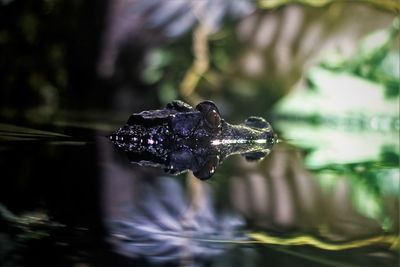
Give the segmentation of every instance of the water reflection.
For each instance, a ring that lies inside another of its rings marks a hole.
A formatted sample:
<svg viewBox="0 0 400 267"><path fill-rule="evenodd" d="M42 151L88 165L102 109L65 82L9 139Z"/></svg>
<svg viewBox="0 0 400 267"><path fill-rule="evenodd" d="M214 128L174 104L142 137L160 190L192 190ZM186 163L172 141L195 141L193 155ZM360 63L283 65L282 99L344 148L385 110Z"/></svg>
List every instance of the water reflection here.
<svg viewBox="0 0 400 267"><path fill-rule="evenodd" d="M201 182L189 175L187 179L166 177L154 169L148 169L130 165L107 140L101 140L101 147L103 152L102 161L105 219L109 234L109 241L117 252L134 259L144 258L153 263L175 263L179 266L201 266L206 263L216 266L230 266L233 254L248 256L247 263L238 261L235 266L259 266L260 262L267 265L270 259L284 265L284 259L273 257L277 252L301 258L306 262L305 266L318 266L342 264L363 264L363 266L373 266L369 261L390 265L396 261L396 251L399 245L398 239L393 233L398 225L388 231L383 229L379 222L360 213L353 204L352 196L347 177L343 177L333 190L326 191L310 171L305 168L303 156L300 150L284 143L278 144L270 156L260 163L248 162L238 157L226 162L222 167L225 175L233 175L228 179L214 182L214 179L222 179L218 172L210 183ZM353 256L359 254L365 256L353 258L347 256L337 263L335 251L353 249ZM387 202L388 206L396 206L399 200L393 199ZM393 209L387 214L393 219L398 213ZM262 253L266 250L273 255L269 257Z"/></svg>
<svg viewBox="0 0 400 267"><path fill-rule="evenodd" d="M230 181L230 200L234 208L240 212L254 227L259 227L281 233L295 232L312 233L317 236L339 241L363 238L381 234L385 232L377 220L362 215L353 204L353 199L349 177L343 176L338 178L336 186L328 190L321 186L315 175L305 168L303 156L300 151L294 147L283 144L279 144L274 152L259 165L249 165L243 162L246 171L241 175L234 176ZM397 214L393 209L390 218L396 218ZM393 199L391 206L396 205L397 201ZM395 231L397 226L393 226Z"/></svg>
<svg viewBox="0 0 400 267"><path fill-rule="evenodd" d="M44 140L52 140L51 132L36 131L24 129L28 133L40 135L40 142L21 142L17 148L15 140L2 142L2 168L6 177L2 181L2 201L4 205L0 210L0 242L7 245L0 247L1 257L9 262L16 255L36 263L50 249L58 252L55 257L48 258L47 267L52 260L67 261L72 265L84 262L97 266L100 250L107 256L109 247L104 248L99 240L105 239L117 256L113 255L110 262L124 256L130 264L166 265L178 266L264 266L272 263L276 266L292 266L294 261L300 266L354 265L359 266L395 266L399 245L398 228L399 195L389 193L386 189L377 193L383 203L382 216L375 217L362 211L355 200L354 188L366 193L360 184L352 184L354 172L342 172L327 188L328 177L305 167L304 160L309 154L285 143L276 144L270 155L260 162L249 162L240 157L233 156L226 160L212 178L206 182L197 179L191 175L174 177L166 176L161 170L130 164L126 157L104 136L96 139L96 147L88 145L77 146L66 143L61 146ZM101 188L102 212L96 215L96 192L96 188ZM19 185L21 179L28 179L27 184L35 182L36 186L28 192ZM14 216L15 208L9 204L18 202L21 210L31 209L33 213L16 212ZM96 232L96 222L101 219L104 224L106 232ZM24 166L31 171L27 177L18 162L24 162ZM97 166L90 165L82 159L97 159ZM7 126L7 136L18 136L10 130L14 127ZM370 208L374 199L364 198ZM40 168L36 165L40 162L47 165ZM97 168L99 176L92 172ZM360 165L355 169L362 172ZM105 266L116 266L110 263Z"/></svg>
<svg viewBox="0 0 400 267"><path fill-rule="evenodd" d="M218 214L214 207L212 193L209 184L199 183L193 178L189 182L189 187L194 187L195 195L187 195L183 185L173 178L160 176L158 172L124 164L125 162L107 140L99 140L103 151L102 166L104 195L105 222L110 232L109 237L110 242L119 253L131 257L144 257L151 262L172 262L211 261L214 257L221 254L231 245L226 242L218 242L218 240L233 240L244 237L239 231L244 224L240 216L231 214Z"/></svg>

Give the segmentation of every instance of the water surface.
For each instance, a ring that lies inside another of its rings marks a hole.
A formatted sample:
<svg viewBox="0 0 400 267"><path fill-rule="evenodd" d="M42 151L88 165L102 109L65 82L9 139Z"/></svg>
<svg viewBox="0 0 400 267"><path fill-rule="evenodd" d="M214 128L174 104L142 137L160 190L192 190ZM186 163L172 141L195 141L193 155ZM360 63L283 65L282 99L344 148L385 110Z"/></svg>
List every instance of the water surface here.
<svg viewBox="0 0 400 267"><path fill-rule="evenodd" d="M104 135L115 125L103 127L77 127L64 125L43 125L35 127L5 124L0 125L2 179L0 188L1 216L1 257L6 266L112 266L129 264L143 266L376 266L396 266L399 259L399 219L398 170L390 153L373 161L364 159L336 162L334 158L318 164L312 164L312 153L328 153L324 147L302 147L300 138L288 140L274 146L270 155L260 162L246 162L241 156L233 156L225 160L211 179L206 182L198 180L190 173L172 177L157 169L131 165L124 154L119 152ZM294 132L287 133L280 131L280 137L290 136ZM290 129L300 135L301 127ZM349 133L338 131L345 137Z"/></svg>

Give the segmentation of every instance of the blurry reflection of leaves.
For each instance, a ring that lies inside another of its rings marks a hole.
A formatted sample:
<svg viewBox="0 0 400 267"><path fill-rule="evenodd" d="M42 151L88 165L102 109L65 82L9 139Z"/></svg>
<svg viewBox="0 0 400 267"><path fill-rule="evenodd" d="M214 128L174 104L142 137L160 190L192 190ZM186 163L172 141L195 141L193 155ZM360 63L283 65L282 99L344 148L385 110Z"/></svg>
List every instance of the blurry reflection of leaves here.
<svg viewBox="0 0 400 267"><path fill-rule="evenodd" d="M250 233L250 237L254 240L255 244L257 241L264 244L274 244L290 246L294 246L309 245L326 250L342 250L356 248L378 244L385 244L389 245L391 249L396 250L400 250L400 237L392 235L385 235L373 237L365 239L358 240L339 243L333 243L325 242L314 237L306 235L302 235L290 238L281 238L272 236L262 233Z"/></svg>
<svg viewBox="0 0 400 267"><path fill-rule="evenodd" d="M244 238L237 230L243 225L242 219L234 215L217 215L214 208L210 189L206 183L200 183L202 196L194 199L187 197L182 185L174 178L160 176L156 173L133 167L117 154L108 140L100 140L100 144L103 160L102 168L104 187L105 224L109 231L109 241L118 253L131 257L143 257L152 262L158 263L173 262L189 262L195 260L208 260L222 253L235 242L219 242L219 240L235 240ZM202 203L191 203L197 201Z"/></svg>

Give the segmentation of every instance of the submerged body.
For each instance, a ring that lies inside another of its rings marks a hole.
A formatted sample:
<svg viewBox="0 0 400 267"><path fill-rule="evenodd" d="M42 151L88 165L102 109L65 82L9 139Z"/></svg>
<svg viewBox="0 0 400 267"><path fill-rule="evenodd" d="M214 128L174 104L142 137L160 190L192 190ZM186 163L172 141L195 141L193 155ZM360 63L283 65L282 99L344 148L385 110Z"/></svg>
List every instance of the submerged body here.
<svg viewBox="0 0 400 267"><path fill-rule="evenodd" d="M161 110L145 111L131 115L126 124L110 136L110 140L118 147L127 153L130 161L141 165L161 167L172 173L178 173L188 170L192 170L195 176L201 179L209 178L223 159L232 154L241 154L250 160L259 159L267 155L275 142L276 138L269 123L262 118L256 117L250 117L241 125L231 125L221 118L218 109L212 101L203 101L194 108L181 101L173 101Z"/></svg>

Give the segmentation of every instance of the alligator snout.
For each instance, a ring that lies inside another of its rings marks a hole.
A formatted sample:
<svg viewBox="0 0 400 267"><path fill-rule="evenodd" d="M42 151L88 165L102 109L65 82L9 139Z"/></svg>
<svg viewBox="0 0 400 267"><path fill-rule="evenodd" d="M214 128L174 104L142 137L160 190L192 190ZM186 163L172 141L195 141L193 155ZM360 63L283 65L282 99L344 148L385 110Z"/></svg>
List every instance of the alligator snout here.
<svg viewBox="0 0 400 267"><path fill-rule="evenodd" d="M228 156L234 154L241 154L250 160L260 159L268 154L276 141L276 137L270 124L264 119L260 117L250 117L241 124L237 125L231 125L221 118L219 111L215 104L210 101L201 102L194 108L180 101L172 101L165 109L145 111L131 115L129 119L125 125L109 136L110 140L118 147L126 152L131 161L140 165L162 167L170 172L175 173L190 169L201 179L205 179L212 175L216 167Z"/></svg>

